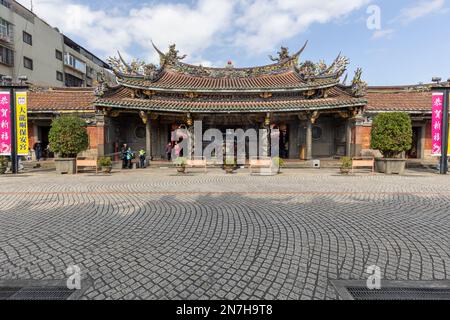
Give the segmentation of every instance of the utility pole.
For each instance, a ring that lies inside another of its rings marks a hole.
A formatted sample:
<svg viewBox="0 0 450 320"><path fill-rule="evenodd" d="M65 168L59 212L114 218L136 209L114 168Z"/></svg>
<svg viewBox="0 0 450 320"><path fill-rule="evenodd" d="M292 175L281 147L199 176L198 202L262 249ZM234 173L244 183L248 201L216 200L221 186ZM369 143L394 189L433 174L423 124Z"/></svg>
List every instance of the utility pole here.
<svg viewBox="0 0 450 320"><path fill-rule="evenodd" d="M11 171L13 174L17 174L19 170L19 167L17 151L17 132L16 99L16 90L27 90L30 88L22 83L26 81L25 77L20 77L21 84L13 84L10 77L3 77L2 82L0 86L0 90L8 90L10 94L10 116L11 138L11 162L12 164Z"/></svg>

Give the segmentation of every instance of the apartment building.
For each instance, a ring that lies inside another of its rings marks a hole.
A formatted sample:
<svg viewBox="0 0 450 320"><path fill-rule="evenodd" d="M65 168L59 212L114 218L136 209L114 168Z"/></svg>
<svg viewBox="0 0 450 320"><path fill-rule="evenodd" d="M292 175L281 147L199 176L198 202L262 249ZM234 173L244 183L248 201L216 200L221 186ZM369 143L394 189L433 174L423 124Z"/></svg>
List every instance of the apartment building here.
<svg viewBox="0 0 450 320"><path fill-rule="evenodd" d="M14 80L21 76L27 76L30 83L37 86L62 87L93 87L101 71L110 67L106 63L84 48L38 17L32 12L14 0L0 0L0 76L11 76Z"/></svg>

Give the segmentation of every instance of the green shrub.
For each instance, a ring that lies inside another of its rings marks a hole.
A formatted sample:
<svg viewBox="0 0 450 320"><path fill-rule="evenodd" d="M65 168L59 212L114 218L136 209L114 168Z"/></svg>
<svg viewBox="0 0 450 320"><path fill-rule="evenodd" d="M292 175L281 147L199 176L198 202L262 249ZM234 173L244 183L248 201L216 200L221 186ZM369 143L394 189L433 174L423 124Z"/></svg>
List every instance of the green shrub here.
<svg viewBox="0 0 450 320"><path fill-rule="evenodd" d="M273 164L278 167L281 168L285 165L285 163L283 159L279 157L274 157L272 160Z"/></svg>
<svg viewBox="0 0 450 320"><path fill-rule="evenodd" d="M181 167L185 167L187 164L187 158L183 157L179 157L175 159L174 164L177 166Z"/></svg>
<svg viewBox="0 0 450 320"><path fill-rule="evenodd" d="M8 157L4 156L0 156L0 167L6 167L8 164Z"/></svg>
<svg viewBox="0 0 450 320"><path fill-rule="evenodd" d="M341 167L345 169L352 168L352 159L349 157L342 157L341 159L342 165Z"/></svg>
<svg viewBox="0 0 450 320"><path fill-rule="evenodd" d="M59 154L60 157L65 158L75 158L79 153L88 149L88 136L84 121L80 117L70 115L68 116L62 116L53 120L49 135L50 148L52 152Z"/></svg>
<svg viewBox="0 0 450 320"><path fill-rule="evenodd" d="M394 158L399 156L403 152L410 150L412 146L412 124L410 116L406 113L402 112L394 112L392 113L383 113L376 116L373 122L371 137L371 147L381 152L385 158Z"/></svg>
<svg viewBox="0 0 450 320"><path fill-rule="evenodd" d="M236 167L237 164L234 158L226 158L225 161L225 166L230 167Z"/></svg>
<svg viewBox="0 0 450 320"><path fill-rule="evenodd" d="M101 157L98 161L99 166L102 167L111 167L112 165L112 161L110 157Z"/></svg>

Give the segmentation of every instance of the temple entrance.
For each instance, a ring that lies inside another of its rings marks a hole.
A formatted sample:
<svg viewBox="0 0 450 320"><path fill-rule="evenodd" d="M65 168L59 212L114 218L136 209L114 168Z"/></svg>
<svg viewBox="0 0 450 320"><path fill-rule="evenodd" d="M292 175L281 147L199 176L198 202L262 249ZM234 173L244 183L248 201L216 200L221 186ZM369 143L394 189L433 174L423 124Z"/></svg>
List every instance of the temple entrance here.
<svg viewBox="0 0 450 320"><path fill-rule="evenodd" d="M413 127L412 146L412 147L406 154L407 158L412 159L420 159L421 157L421 143L420 145L422 129L421 127Z"/></svg>

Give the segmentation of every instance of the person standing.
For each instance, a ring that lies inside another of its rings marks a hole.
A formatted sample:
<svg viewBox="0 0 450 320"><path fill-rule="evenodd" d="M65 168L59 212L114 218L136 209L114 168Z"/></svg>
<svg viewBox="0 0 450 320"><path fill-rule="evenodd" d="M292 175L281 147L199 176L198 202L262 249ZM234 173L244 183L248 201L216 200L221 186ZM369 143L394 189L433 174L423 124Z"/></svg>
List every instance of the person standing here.
<svg viewBox="0 0 450 320"><path fill-rule="evenodd" d="M147 166L145 166L146 156L146 151L143 149L142 148L139 152L140 168L143 169Z"/></svg>
<svg viewBox="0 0 450 320"><path fill-rule="evenodd" d="M132 169L133 162L132 161L134 158L134 153L132 151L131 147L128 147L126 154L127 162L128 165L128 169Z"/></svg>
<svg viewBox="0 0 450 320"><path fill-rule="evenodd" d="M128 150L128 148L127 144L123 144L122 148L121 149L121 157L123 162L122 167L122 169L124 169L128 168L129 165L128 160L127 154Z"/></svg>
<svg viewBox="0 0 450 320"><path fill-rule="evenodd" d="M39 162L42 158L42 154L43 150L41 141L38 140L34 145L33 147L35 154L37 162Z"/></svg>
<svg viewBox="0 0 450 320"><path fill-rule="evenodd" d="M165 152L167 156L168 161L171 161L172 157L172 153L173 147L171 142L169 142L166 147Z"/></svg>

